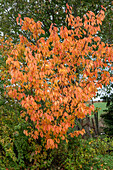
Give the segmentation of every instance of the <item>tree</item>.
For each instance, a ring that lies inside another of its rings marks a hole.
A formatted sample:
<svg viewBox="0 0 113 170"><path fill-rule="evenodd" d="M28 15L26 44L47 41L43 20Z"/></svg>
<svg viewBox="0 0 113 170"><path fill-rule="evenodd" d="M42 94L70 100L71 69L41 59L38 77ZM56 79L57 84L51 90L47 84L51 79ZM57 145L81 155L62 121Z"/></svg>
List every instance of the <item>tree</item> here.
<svg viewBox="0 0 113 170"><path fill-rule="evenodd" d="M105 111L104 109L104 112L101 116L101 117L103 120L105 124L104 128L103 128L106 134L111 135L109 136L113 136L113 93L109 94L111 93L109 92L112 91L111 88L112 90L113 89L113 85L112 83L110 87L111 89L108 89L109 91L107 91L104 97L101 98L106 102L108 103L106 104L107 108Z"/></svg>
<svg viewBox="0 0 113 170"><path fill-rule="evenodd" d="M38 20L42 22L43 22L43 24L42 26L46 33L45 36L48 37L49 35L49 30L51 23L56 23L58 27L59 26L64 25L65 19L63 18L66 18L65 10L66 6L66 1L54 0L51 1L47 0L46 1L44 0L38 1L40 0L35 1L29 0L31 1L21 0L17 1L13 0L12 1L8 0L4 1L2 0L0 3L1 8L0 13L0 18L1 26L0 31L5 35L3 36L9 35L14 41L15 43L18 39L18 36L20 33L24 35L25 36L29 37L27 33L26 35L26 32L21 31L19 25L17 25L16 20L18 13L21 14L22 18L27 17L32 18L36 21L35 22Z"/></svg>
<svg viewBox="0 0 113 170"><path fill-rule="evenodd" d="M86 11L90 11L89 10L94 12L96 16L101 9L101 5L102 5L106 8L106 12L105 14L106 16L104 20L102 25L101 26L101 32L99 32L99 36L101 37L102 41L103 41L110 44L113 43L113 35L112 37L113 27L112 17L113 15L113 1L109 0L105 1L107 0L96 0L92 1L92 0L87 1L83 0L82 1L78 0L72 0L68 2L72 7L72 12L75 17L78 16L82 17Z"/></svg>
<svg viewBox="0 0 113 170"><path fill-rule="evenodd" d="M110 0L98 0L90 1L90 0L87 2L83 0L69 0L71 1L65 0L61 0L63 1L57 0L53 0L51 1L47 0L43 0L39 1L39 0L35 1L29 0L30 1L24 0L18 0L18 2L14 0L11 1L7 0L2 0L0 3L1 8L0 9L0 30L3 34L6 39L8 37L5 35L9 35L13 40L13 42L15 42L19 40L18 38L19 34L20 34L24 35L28 40L34 42L29 38L29 34L26 34L26 31L21 31L20 27L21 26L17 25L16 20L18 13L20 13L22 18L26 17L33 18L35 22L38 20L42 22L42 27L45 31L45 35L46 39L49 35L49 30L51 23L55 23L57 27L61 28L60 27L61 25L66 26L67 26L67 22L65 22L66 15L65 12L66 7L66 3L69 3L70 6L72 6L72 14L76 17L78 16L83 17L84 13L89 10L94 12L96 16L100 10L102 4L106 9L106 14L105 12L106 17L101 26L101 31L102 32L98 31L98 36L100 36L102 41L104 41L104 43L109 43L109 44L113 43L113 39L112 35L113 29L112 31L113 25L112 18L113 12L112 8L113 2ZM78 73L79 75L79 71L78 69Z"/></svg>
<svg viewBox="0 0 113 170"><path fill-rule="evenodd" d="M105 133L111 136L113 136L113 94L111 94L107 99L106 97L107 101L107 110L105 110L105 113L100 116L103 118L105 125L104 129Z"/></svg>
<svg viewBox="0 0 113 170"><path fill-rule="evenodd" d="M62 25L63 25L67 26L67 22L65 22L66 15L65 13L66 7L66 3L68 3L71 7L72 5L72 14L76 17L78 16L83 17L84 13L88 11L93 11L96 16L101 9L101 5L103 5L106 9L106 17L103 23L100 34L99 35L102 39L102 41L109 43L113 43L113 39L112 34L113 30L112 19L113 12L112 8L113 2L110 0L92 0L87 1L85 0L69 0L71 1L65 0L61 0L63 1L57 0L51 0L53 1L45 0L34 0L36 1L28 0L30 1L24 0L17 0L19 1L14 0L10 1L11 0L1 0L0 3L1 8L0 9L0 30L3 34L5 38L7 34L8 35L14 40L15 43L18 39L18 35L21 33L25 36L29 37L27 33L22 31L21 31L20 27L17 25L16 20L18 13L21 14L22 18L26 17L33 18L37 23L37 19L43 23L42 27L45 31L45 37L49 36L49 30L51 23L55 23L58 28Z"/></svg>
<svg viewBox="0 0 113 170"><path fill-rule="evenodd" d="M14 86L8 86L7 88L9 96L17 99L26 110L25 112L22 112L22 116L25 117L26 121L32 121L34 125L34 128L29 127L24 132L26 135L37 140L38 141L41 137L42 144L48 149L57 147L60 140L67 140L67 132L69 127L73 128L75 124L74 120L76 116L79 118L83 118L94 110L94 105L87 106L86 102L96 95L97 88L102 86L102 84L109 84L109 80L113 81L108 71L106 71L106 67L109 67L105 61L112 62L113 58L112 57L113 50L111 46L102 42L100 38L94 35L100 30L100 26L104 18L104 8L96 15L90 11L84 15L82 20L79 16L75 18L71 15L71 9L67 4L67 8L70 12L67 16L69 30L66 26L60 28L60 36L57 28L52 24L49 30L50 34L49 38L45 39L43 35L46 32L41 28L42 24L40 21L36 22L34 20L27 17L22 20L20 15L18 15L17 22L22 25L21 29L27 31L30 35L30 39L37 43L33 44L25 37L20 34L20 43L14 45L13 49L9 55L6 62L9 66L9 71L11 78L11 82ZM79 131L75 130L70 136L77 136L84 133L84 129ZM78 67L81 69L78 82L78 76L76 71ZM35 152L40 152L41 147ZM98 81L97 80L99 75L101 75Z"/></svg>

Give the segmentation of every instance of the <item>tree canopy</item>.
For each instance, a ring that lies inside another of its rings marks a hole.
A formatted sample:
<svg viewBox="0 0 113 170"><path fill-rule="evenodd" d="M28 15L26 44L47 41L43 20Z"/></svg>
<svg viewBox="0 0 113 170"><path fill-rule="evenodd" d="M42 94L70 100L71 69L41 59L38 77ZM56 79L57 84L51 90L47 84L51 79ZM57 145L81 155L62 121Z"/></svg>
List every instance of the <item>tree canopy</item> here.
<svg viewBox="0 0 113 170"><path fill-rule="evenodd" d="M23 21L19 13L17 22L21 27L22 31L26 31L30 35L30 39L33 40L33 44L29 39L20 34L20 42L12 46L6 62L8 65L12 86L7 86L8 95L21 102L22 107L23 107L27 110L22 113L23 118L25 116L26 121L31 120L34 125L33 129L29 127L24 132L26 135L38 140L39 136L43 139L43 143L47 149L57 147L60 140L67 140L66 136L69 127L73 128L75 125L75 117L83 118L94 110L94 105L87 106L86 102L96 95L97 89L98 87L102 87L102 84L108 85L110 80L112 81L112 78L106 68L106 67L110 67L106 62L113 63L113 56L112 58L113 51L112 46L101 41L101 38L97 34L103 21L105 16L104 12L105 8L102 8L100 12L96 15L90 11L83 16L83 18L77 17L75 18L71 13L71 7L67 6L67 10L69 10L70 14L67 15L66 21L68 21L68 30L66 26L57 27L52 24L49 29L50 35L47 40L44 37L45 31L42 29L43 25L40 21L36 22L31 18L25 17ZM83 129L79 131L76 130L69 134L72 137L84 133ZM77 72L78 66L80 69L78 81L78 72Z"/></svg>
<svg viewBox="0 0 113 170"><path fill-rule="evenodd" d="M100 10L102 5L106 8L106 12L105 14L106 16L101 27L101 31L99 34L103 41L109 43L113 43L113 39L112 35L113 29L113 24L112 20L113 12L113 2L110 0L96 0L92 1L78 0L69 0L71 1L65 0L61 0L63 1L57 0L51 0L53 1L45 0L38 0L34 1L30 0L17 0L19 1L14 0L10 1L11 0L1 0L0 3L1 8L0 9L0 30L3 34L4 36L9 35L16 43L19 33L23 34L23 35L28 37L28 36L25 31L21 31L20 27L17 25L16 20L18 14L21 14L23 20L25 16L26 17L33 18L36 23L36 21L40 21L43 23L42 28L44 29L45 33L45 37L49 37L49 30L51 23L55 23L58 28L62 25L63 25L67 26L67 22L65 22L66 14L65 12L66 8L66 3L68 3L71 7L72 5L72 13L75 17L78 16L82 17L88 10L93 11L96 16Z"/></svg>

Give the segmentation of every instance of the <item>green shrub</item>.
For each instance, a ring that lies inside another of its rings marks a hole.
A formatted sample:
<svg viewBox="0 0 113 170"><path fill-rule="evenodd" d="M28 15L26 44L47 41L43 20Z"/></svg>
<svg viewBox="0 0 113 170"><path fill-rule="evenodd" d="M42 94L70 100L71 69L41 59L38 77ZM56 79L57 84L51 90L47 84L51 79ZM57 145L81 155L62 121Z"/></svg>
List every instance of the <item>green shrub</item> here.
<svg viewBox="0 0 113 170"><path fill-rule="evenodd" d="M69 142L67 144L64 140L59 144L58 149L49 150L45 150L42 145L41 153L37 153L35 152L40 145L38 145L39 139L37 140L30 139L30 141L23 133L23 129L25 129L27 125L26 125L25 121L21 118L19 119L18 120L18 124L12 124L14 125L13 129L9 128L11 126L4 124L4 125L2 129L3 130L2 135L0 139L0 146L2 151L0 154L0 169L2 170L6 170L4 169L9 168L11 170L15 169L19 170L20 169L28 169L30 168L34 170L38 168L39 169L47 170L47 169L51 170L64 169L77 170L81 169L86 170L91 169L91 167L95 167L95 169L101 169L101 166L104 164L100 159L98 155L105 155L106 153L109 149L113 149L113 139L106 137L103 138L99 137L95 139L91 138L87 140L83 139L82 138L81 136L72 138L70 137L68 138ZM44 141L40 141L42 144L43 142Z"/></svg>
<svg viewBox="0 0 113 170"><path fill-rule="evenodd" d="M9 119L9 123L6 124L3 120L2 125L0 136L0 145L1 149L0 158L0 169L3 168L7 168L12 169L10 168L16 169L14 168L18 169L25 168L27 163L27 156L29 155L30 145L27 138L23 133L23 127L24 129L26 124L25 124L24 120L20 119L17 125L17 121L13 119ZM6 119L3 117L2 117L2 118ZM13 122L14 121L16 122Z"/></svg>
<svg viewBox="0 0 113 170"><path fill-rule="evenodd" d="M60 145L58 149L52 151L51 154L52 156L53 154L53 159L51 167L55 167L53 168L54 170L56 166L57 167L56 170L58 167L61 168L73 170L77 170L81 169L86 170L91 169L91 167L95 167L95 169L100 169L104 162L97 156L100 155L105 155L109 149L113 149L113 140L107 137L101 138L102 137L98 137L97 139L90 138L89 140L82 139L81 137L77 138L76 137L74 138L69 138L69 142L67 145L65 142Z"/></svg>

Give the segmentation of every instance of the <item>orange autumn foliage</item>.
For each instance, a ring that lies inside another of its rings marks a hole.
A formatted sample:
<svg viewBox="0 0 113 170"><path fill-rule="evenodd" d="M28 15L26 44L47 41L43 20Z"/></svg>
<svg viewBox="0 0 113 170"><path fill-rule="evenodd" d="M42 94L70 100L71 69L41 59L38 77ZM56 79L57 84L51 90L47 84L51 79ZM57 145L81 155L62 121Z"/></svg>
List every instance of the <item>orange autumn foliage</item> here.
<svg viewBox="0 0 113 170"><path fill-rule="evenodd" d="M66 140L66 135L69 127L75 127L75 117L83 119L88 114L95 110L93 105L89 106L86 105L87 101L91 100L96 94L98 87L102 87L102 84L108 85L111 79L109 72L104 68L109 67L105 61L113 62L113 47L101 41L101 38L96 35L100 30L100 26L105 16L103 8L97 15L90 11L83 16L83 18L78 17L74 18L73 14L67 15L68 28L63 26L59 29L52 24L50 28L50 35L47 39L43 37L44 31L42 28L42 24L40 21L36 22L32 19L26 17L23 21L20 15L18 15L17 22L22 25L21 29L28 32L33 43L20 34L20 43L16 44L8 56L6 63L9 65L9 72L11 76L11 82L14 86L8 86L9 95L20 101L22 106L27 110L21 114L26 117L26 122L29 116L33 122L36 130L25 130L24 132L27 136L31 136L32 138L37 139L40 137L45 139L46 142L45 147L49 149L57 148L58 143L62 140ZM76 130L72 133L70 133L70 136L77 136L84 133L84 129L78 131ZM98 80L99 72L101 76ZM71 11L70 7L67 8Z"/></svg>

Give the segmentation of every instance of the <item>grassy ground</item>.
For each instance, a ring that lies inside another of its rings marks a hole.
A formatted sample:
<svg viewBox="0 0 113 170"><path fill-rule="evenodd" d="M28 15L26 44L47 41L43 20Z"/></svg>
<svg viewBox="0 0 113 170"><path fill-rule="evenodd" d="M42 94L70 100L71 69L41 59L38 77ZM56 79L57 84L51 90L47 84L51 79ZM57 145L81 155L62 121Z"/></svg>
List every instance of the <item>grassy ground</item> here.
<svg viewBox="0 0 113 170"><path fill-rule="evenodd" d="M98 103L94 103L95 109L97 108L101 108L98 110L98 115L100 119L100 115L104 112L104 110L108 109L106 107L106 102L96 102Z"/></svg>
<svg viewBox="0 0 113 170"><path fill-rule="evenodd" d="M97 102L93 103L95 107L95 109L99 110L98 111L98 115L100 119L100 116L104 111L105 110L107 109L106 106L107 103L105 102Z"/></svg>

